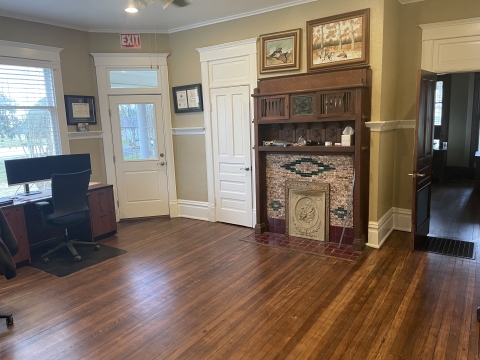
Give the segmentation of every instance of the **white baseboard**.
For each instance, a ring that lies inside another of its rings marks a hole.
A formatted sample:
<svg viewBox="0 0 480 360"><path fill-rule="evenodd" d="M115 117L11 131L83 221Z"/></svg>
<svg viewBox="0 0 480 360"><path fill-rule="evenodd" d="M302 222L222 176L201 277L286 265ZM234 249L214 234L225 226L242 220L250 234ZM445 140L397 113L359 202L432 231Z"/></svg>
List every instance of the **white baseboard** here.
<svg viewBox="0 0 480 360"><path fill-rule="evenodd" d="M411 232L411 217L412 213L411 209L398 208L394 207L393 208L393 216L394 222L393 226L395 230L397 230L407 232Z"/></svg>
<svg viewBox="0 0 480 360"><path fill-rule="evenodd" d="M211 210L211 205L207 202L202 202L186 200L178 200L178 216L188 218L207 221L212 221Z"/></svg>
<svg viewBox="0 0 480 360"><path fill-rule="evenodd" d="M370 221L368 227L368 241L367 246L379 249L394 229L395 230L410 232L411 230L411 210L409 209L391 207L377 222Z"/></svg>
<svg viewBox="0 0 480 360"><path fill-rule="evenodd" d="M169 215L172 219L173 218L179 217L178 208L178 201L176 200L174 200L169 202Z"/></svg>

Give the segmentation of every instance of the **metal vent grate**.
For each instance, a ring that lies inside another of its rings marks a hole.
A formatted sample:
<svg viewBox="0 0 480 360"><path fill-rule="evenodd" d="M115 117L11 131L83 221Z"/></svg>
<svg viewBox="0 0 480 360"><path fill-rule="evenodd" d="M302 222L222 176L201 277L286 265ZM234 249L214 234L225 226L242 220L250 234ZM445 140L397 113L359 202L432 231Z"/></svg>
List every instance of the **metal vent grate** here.
<svg viewBox="0 0 480 360"><path fill-rule="evenodd" d="M415 250L429 252L451 256L471 259L475 259L474 246L475 244L472 242L434 237L427 237L426 241Z"/></svg>

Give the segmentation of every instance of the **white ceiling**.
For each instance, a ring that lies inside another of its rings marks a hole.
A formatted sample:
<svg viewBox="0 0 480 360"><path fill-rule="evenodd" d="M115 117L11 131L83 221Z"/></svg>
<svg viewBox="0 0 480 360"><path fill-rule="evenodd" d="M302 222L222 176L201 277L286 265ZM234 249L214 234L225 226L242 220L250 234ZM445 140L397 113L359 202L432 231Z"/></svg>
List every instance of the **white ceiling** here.
<svg viewBox="0 0 480 360"><path fill-rule="evenodd" d="M317 0L192 0L190 5L182 8L172 5L163 10L159 2L153 5L148 5L147 9L141 10L135 14L128 14L123 10L127 7L134 4L132 0L0 0L0 16L4 16L93 32L153 32L154 27L156 33L169 33L256 14L315 1Z"/></svg>

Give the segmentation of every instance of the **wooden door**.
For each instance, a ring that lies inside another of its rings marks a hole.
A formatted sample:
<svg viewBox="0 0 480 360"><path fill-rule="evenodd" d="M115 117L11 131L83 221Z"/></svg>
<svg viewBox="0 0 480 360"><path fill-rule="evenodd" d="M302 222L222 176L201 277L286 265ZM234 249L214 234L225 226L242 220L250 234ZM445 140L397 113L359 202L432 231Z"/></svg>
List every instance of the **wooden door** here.
<svg viewBox="0 0 480 360"><path fill-rule="evenodd" d="M252 199L252 186L250 126L250 110L249 106L250 96L249 86L239 86L211 90L212 114L212 126L214 157L215 190L216 206L216 221L251 227L253 222Z"/></svg>
<svg viewBox="0 0 480 360"><path fill-rule="evenodd" d="M412 247L414 251L426 238L429 231L430 217L431 185L432 170L433 140L434 108L435 100L436 78L436 74L420 70L418 75L417 92L417 110L413 166L412 181L413 196L412 205L412 230L413 234Z"/></svg>
<svg viewBox="0 0 480 360"><path fill-rule="evenodd" d="M124 96L110 96L111 116L111 122L115 159L115 166L117 183L119 215L120 219L165 215L169 214L166 162L164 140L164 128L162 114L162 104L160 95L126 95Z"/></svg>

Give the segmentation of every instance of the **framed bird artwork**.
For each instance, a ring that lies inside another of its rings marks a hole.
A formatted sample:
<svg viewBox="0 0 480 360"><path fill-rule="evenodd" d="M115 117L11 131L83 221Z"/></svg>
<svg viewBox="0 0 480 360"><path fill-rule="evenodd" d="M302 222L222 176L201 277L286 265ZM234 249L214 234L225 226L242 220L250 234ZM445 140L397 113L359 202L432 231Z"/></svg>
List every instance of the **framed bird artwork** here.
<svg viewBox="0 0 480 360"><path fill-rule="evenodd" d="M300 66L300 39L301 29L291 30L261 35L260 34L261 56L261 68L260 73L268 73L295 70L299 70Z"/></svg>

